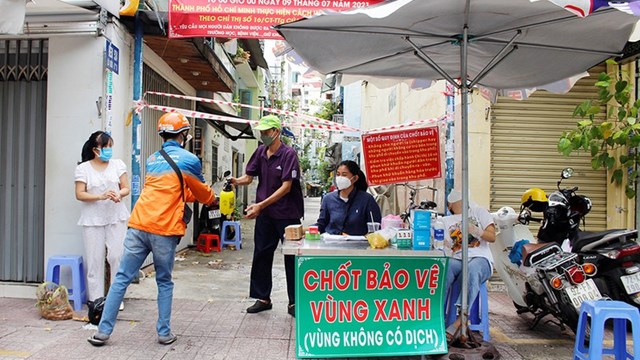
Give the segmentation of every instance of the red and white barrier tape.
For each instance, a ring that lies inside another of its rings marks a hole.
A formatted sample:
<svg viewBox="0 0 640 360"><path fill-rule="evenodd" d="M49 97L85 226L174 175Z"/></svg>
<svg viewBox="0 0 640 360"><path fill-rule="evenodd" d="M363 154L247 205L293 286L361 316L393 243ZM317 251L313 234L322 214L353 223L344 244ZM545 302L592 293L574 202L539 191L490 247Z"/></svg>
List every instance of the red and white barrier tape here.
<svg viewBox="0 0 640 360"><path fill-rule="evenodd" d="M153 109L165 112L172 112L181 113L186 116L196 118L216 120L246 124L255 125L259 122L243 119L211 114L190 110L178 108L163 106L146 104L142 107L147 107Z"/></svg>
<svg viewBox="0 0 640 360"><path fill-rule="evenodd" d="M369 134L396 130L435 124L443 122L447 119L443 116L442 118L421 120L403 124L392 125L363 131L357 129L353 130L346 130L344 126L332 122L328 122L332 125L324 125L300 123L283 123L283 126L294 127L319 130L360 132L363 134ZM196 118L238 123L247 124L254 126L258 124L258 121L249 120L226 116L218 115L179 108L148 104L142 100L136 102L135 112L140 113L146 107L165 112L174 112L181 113L186 116Z"/></svg>
<svg viewBox="0 0 640 360"><path fill-rule="evenodd" d="M138 106L136 107L136 111L140 110L145 107L164 112L174 112L181 113L185 116L195 118L216 120L228 122L232 122L253 125L257 125L259 121L255 121L237 118L200 112L191 110L172 107L147 104L138 101ZM289 124L285 123L283 126L304 128L321 130L338 131L343 131L341 128L333 126L319 125L313 124L295 123Z"/></svg>
<svg viewBox="0 0 640 360"><path fill-rule="evenodd" d="M260 110L264 110L269 112L286 115L302 118L332 127L339 127L343 131L349 131L358 132L361 130L349 126L338 124L334 122L319 118L310 115L284 110L267 107L262 107L251 105L219 100L204 98L193 96L164 93L151 91L145 92L145 96L148 94L168 97L181 99L198 101L207 103L222 104L234 107L238 106L243 107ZM287 126L294 126L296 125L290 124Z"/></svg>

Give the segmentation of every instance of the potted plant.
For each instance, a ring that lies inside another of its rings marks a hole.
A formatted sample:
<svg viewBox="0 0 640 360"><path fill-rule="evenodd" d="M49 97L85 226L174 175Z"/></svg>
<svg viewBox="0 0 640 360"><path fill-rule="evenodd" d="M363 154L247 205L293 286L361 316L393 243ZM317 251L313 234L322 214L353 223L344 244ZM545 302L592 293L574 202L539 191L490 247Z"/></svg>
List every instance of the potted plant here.
<svg viewBox="0 0 640 360"><path fill-rule="evenodd" d="M238 64L245 63L249 60L250 56L251 56L249 51L246 51L242 48L238 46L236 53L233 59L234 64Z"/></svg>

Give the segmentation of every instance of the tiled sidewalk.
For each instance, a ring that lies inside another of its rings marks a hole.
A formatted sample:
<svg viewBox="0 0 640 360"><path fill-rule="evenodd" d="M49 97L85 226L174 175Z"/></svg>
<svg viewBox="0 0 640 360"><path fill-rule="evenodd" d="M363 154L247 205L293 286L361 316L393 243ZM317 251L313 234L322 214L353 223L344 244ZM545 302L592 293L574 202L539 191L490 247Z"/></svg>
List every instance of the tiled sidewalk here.
<svg viewBox="0 0 640 360"><path fill-rule="evenodd" d="M34 305L34 300L22 299L0 298L0 359L168 359L295 359L295 320L287 314L283 304L279 307L276 303L273 310L257 314L246 314L247 301L207 301L176 299L173 304L172 329L179 337L178 341L168 346L158 345L155 332L156 304L153 300L126 300L126 310L121 312L114 332L107 345L96 349L85 340L95 331L83 328L84 322L71 320L61 321L50 321L42 319ZM498 292L490 292L491 325L492 343L498 348L504 359L566 359L572 355L573 335L569 332L562 334L553 324L542 324L533 330L529 330L527 319L517 316L506 294ZM402 359L416 360L421 357L402 357Z"/></svg>
<svg viewBox="0 0 640 360"><path fill-rule="evenodd" d="M114 332L107 345L96 349L85 340L96 330L83 329L84 322L71 320L61 321L50 321L41 319L33 300L2 298L0 302L0 359L26 358L33 359L249 359L295 359L293 335L294 319L284 312L273 311L249 316L244 312L247 303L207 302L180 300L174 302L172 318L172 330L180 336L177 342L168 346L158 345L155 331L156 309L155 302L148 300L127 300L125 311L121 312Z"/></svg>

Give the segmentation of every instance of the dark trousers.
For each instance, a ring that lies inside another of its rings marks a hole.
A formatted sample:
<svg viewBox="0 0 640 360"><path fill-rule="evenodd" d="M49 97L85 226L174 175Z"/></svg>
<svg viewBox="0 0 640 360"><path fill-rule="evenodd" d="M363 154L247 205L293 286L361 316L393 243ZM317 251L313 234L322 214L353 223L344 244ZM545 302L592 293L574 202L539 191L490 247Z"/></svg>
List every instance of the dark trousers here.
<svg viewBox="0 0 640 360"><path fill-rule="evenodd" d="M283 241L285 228L290 225L297 224L301 224L300 219L274 219L268 216L258 216L256 219L254 237L255 246L253 256L250 281L250 297L263 300L270 300L272 288L272 270L274 255L279 243ZM285 255L284 260L289 304L295 304L295 255Z"/></svg>

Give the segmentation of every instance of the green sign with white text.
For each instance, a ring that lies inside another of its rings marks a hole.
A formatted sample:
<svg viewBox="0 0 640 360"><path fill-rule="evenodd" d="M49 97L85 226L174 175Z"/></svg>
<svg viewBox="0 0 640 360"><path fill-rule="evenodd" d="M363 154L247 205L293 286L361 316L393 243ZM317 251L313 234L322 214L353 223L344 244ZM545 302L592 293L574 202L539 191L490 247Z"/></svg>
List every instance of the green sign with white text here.
<svg viewBox="0 0 640 360"><path fill-rule="evenodd" d="M296 338L297 358L388 356L397 356L447 353L447 348L444 324L444 305L447 257L379 256L298 256L296 270Z"/></svg>

